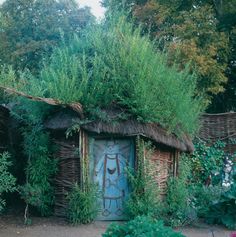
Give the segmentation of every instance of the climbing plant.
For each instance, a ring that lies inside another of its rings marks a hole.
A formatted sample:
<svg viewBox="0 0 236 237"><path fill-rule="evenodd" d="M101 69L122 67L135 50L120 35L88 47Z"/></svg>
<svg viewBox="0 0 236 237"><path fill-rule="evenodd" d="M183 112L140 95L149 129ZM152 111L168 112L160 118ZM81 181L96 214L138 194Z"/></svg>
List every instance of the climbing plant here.
<svg viewBox="0 0 236 237"><path fill-rule="evenodd" d="M27 160L26 173L25 171L26 183L19 188L20 195L26 203L25 218L26 223L28 223L28 211L30 206L35 207L43 216L51 214L54 201L54 188L52 182L52 180L57 169L57 160L52 157L52 153L54 149L49 139L48 132L44 131L42 122L44 117L46 116L51 109L51 107L44 104L43 103L33 102L23 98L17 98L18 104L12 110L12 115L16 117L22 123L21 132L23 139L22 143L24 154Z"/></svg>
<svg viewBox="0 0 236 237"><path fill-rule="evenodd" d="M128 199L125 204L125 212L128 218L132 219L138 216L143 216L143 215L155 217L159 214L160 210L160 196L158 191L158 187L152 176L150 175L151 167L149 160L151 158L152 152L151 144L144 142L140 137L137 140L137 166L135 170L131 169L127 169L128 178L131 190L132 190Z"/></svg>
<svg viewBox="0 0 236 237"><path fill-rule="evenodd" d="M16 181L15 177L9 172L9 169L12 164L10 160L9 161L10 155L10 154L6 152L5 152L1 154L0 155L0 212L3 210L6 204L6 202L3 197L3 194L7 192L11 192L16 191L16 184L15 186Z"/></svg>

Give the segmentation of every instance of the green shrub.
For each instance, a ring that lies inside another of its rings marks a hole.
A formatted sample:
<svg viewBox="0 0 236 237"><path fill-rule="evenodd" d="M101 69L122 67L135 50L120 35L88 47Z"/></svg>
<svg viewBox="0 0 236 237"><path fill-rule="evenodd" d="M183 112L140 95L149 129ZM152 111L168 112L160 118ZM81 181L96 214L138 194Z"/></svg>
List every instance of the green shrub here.
<svg viewBox="0 0 236 237"><path fill-rule="evenodd" d="M188 181L189 171L190 173L188 157L182 156L180 159L179 173L177 177L170 177L167 184L167 192L166 197L163 204L162 210L161 217L165 222L167 224L173 227L184 225L189 223L196 218L196 214L194 210L190 207L189 202L190 193L189 192Z"/></svg>
<svg viewBox="0 0 236 237"><path fill-rule="evenodd" d="M2 197L3 194L7 192L12 192L16 190L16 189L15 185L16 181L15 177L9 172L9 168L10 168L12 164L10 160L9 162L10 157L9 153L5 152L1 154L0 155L0 212L3 210L6 204L5 200Z"/></svg>
<svg viewBox="0 0 236 237"><path fill-rule="evenodd" d="M164 226L162 221L157 221L149 217L143 216L139 216L141 217L137 217L133 220L128 222L123 225L113 224L110 225L106 231L102 236L103 237L183 237L182 233L177 233L175 232L170 228Z"/></svg>
<svg viewBox="0 0 236 237"><path fill-rule="evenodd" d="M68 205L68 217L69 221L73 224L86 224L92 222L96 217L98 213L99 209L97 204L98 196L98 192L97 187L93 184L88 184L88 186L86 190L82 190L80 186L76 183L72 190L68 195L69 204Z"/></svg>
<svg viewBox="0 0 236 237"><path fill-rule="evenodd" d="M236 229L236 173L234 169L234 183L230 188L228 191L221 193L221 195L219 199L215 201L212 201L212 203L206 216L206 221L210 223L213 223L222 224L231 229Z"/></svg>
<svg viewBox="0 0 236 237"><path fill-rule="evenodd" d="M156 183L150 175L151 166L148 161L152 153L152 150L149 144L138 138L138 143L137 147L138 147L137 161L138 165L136 170L128 170L128 179L130 184L131 192L129 197L125 204L125 211L126 215L130 220L138 216L146 215L155 217L154 216L158 215L160 208L160 196L158 191L158 187Z"/></svg>
<svg viewBox="0 0 236 237"><path fill-rule="evenodd" d="M206 218L210 210L211 204L217 202L220 198L220 197L224 191L224 190L220 185L212 186L207 186L196 184L198 185L191 185L189 189L190 195L191 204L190 202L191 207L196 210L197 215L202 218Z"/></svg>
<svg viewBox="0 0 236 237"><path fill-rule="evenodd" d="M234 173L235 165L232 164L236 156L225 153L224 148L226 144L225 142L218 141L210 145L199 139L195 141L195 150L189 161L190 161L191 175L189 176L190 186L189 190L191 194L190 201L191 206L196 210L198 217L204 218L205 222L222 224L229 228L236 228L236 190ZM235 141L229 141L230 143Z"/></svg>
<svg viewBox="0 0 236 237"><path fill-rule="evenodd" d="M23 129L24 145L24 151L28 158L28 161L26 171L26 178L27 176L26 184L20 187L20 193L22 197L26 203L33 206L37 208L41 215L46 216L52 214L54 202L54 188L52 184L53 178L57 170L57 160L52 157L50 147L49 136L42 128L40 124L36 123L31 126L29 125Z"/></svg>
<svg viewBox="0 0 236 237"><path fill-rule="evenodd" d="M225 143L220 141L218 141L211 145L209 145L204 141L203 141L199 139L194 142L195 150L190 160L191 162L191 181L194 183L205 184L207 183L209 178L211 179L210 183L214 185L220 183L221 179L221 175L224 162L226 155L223 149L225 147Z"/></svg>

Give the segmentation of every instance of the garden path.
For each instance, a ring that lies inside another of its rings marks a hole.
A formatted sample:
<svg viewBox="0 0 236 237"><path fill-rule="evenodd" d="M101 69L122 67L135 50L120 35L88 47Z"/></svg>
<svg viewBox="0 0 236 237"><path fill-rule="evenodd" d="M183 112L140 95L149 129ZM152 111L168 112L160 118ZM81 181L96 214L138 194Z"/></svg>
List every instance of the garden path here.
<svg viewBox="0 0 236 237"><path fill-rule="evenodd" d="M97 222L87 225L82 225L78 227L71 226L61 219L55 218L32 218L33 222L32 225L28 226L23 225L22 221L22 217L14 216L5 216L0 218L0 237L100 237L105 231L110 222ZM222 227L205 225L201 224L202 225L196 225L192 227L187 227L178 229L187 237L229 237L231 232L227 230Z"/></svg>

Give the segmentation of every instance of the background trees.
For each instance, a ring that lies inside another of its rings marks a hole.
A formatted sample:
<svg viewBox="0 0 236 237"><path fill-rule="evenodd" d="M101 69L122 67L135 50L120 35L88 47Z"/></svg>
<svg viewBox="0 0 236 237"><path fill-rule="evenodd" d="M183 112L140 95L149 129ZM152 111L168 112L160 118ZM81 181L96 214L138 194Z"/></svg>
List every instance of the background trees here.
<svg viewBox="0 0 236 237"><path fill-rule="evenodd" d="M36 74L39 68L41 59L51 54L52 48L58 45L62 38L66 39L70 38L73 34L78 33L89 24L93 23L94 17L91 13L89 8L81 8L76 4L75 0L21 0L17 1L13 0L6 0L0 7L0 64L8 64L13 65L14 69L19 70L29 69Z"/></svg>
<svg viewBox="0 0 236 237"><path fill-rule="evenodd" d="M203 1L197 0L129 0L125 1L109 0L104 0L103 3L108 10L108 14L118 8L126 8L138 23L142 23L144 28L144 33L149 33L153 39L157 39L158 47L162 50L167 50L169 54L169 63L177 62L181 70L187 63L198 76L198 80L197 93L205 96L207 104L213 100L213 104L209 107L210 111L227 111L235 108L236 104L235 87L235 44L236 2L232 0L228 1L221 1L207 0Z"/></svg>

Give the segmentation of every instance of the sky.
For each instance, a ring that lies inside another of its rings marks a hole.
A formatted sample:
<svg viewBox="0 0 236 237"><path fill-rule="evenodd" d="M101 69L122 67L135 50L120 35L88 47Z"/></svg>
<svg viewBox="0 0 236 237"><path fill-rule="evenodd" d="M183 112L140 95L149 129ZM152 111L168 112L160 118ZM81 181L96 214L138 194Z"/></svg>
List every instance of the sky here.
<svg viewBox="0 0 236 237"><path fill-rule="evenodd" d="M77 0L77 1L81 7L85 6L89 6L90 7L93 14L98 18L100 18L104 16L105 9L101 7L100 2L102 0ZM4 3L4 0L0 0L0 5L3 1Z"/></svg>
<svg viewBox="0 0 236 237"><path fill-rule="evenodd" d="M104 16L105 9L101 7L100 2L100 0L78 0L79 5L82 7L87 5L87 6L91 7L91 10L94 15L98 18L100 18Z"/></svg>

